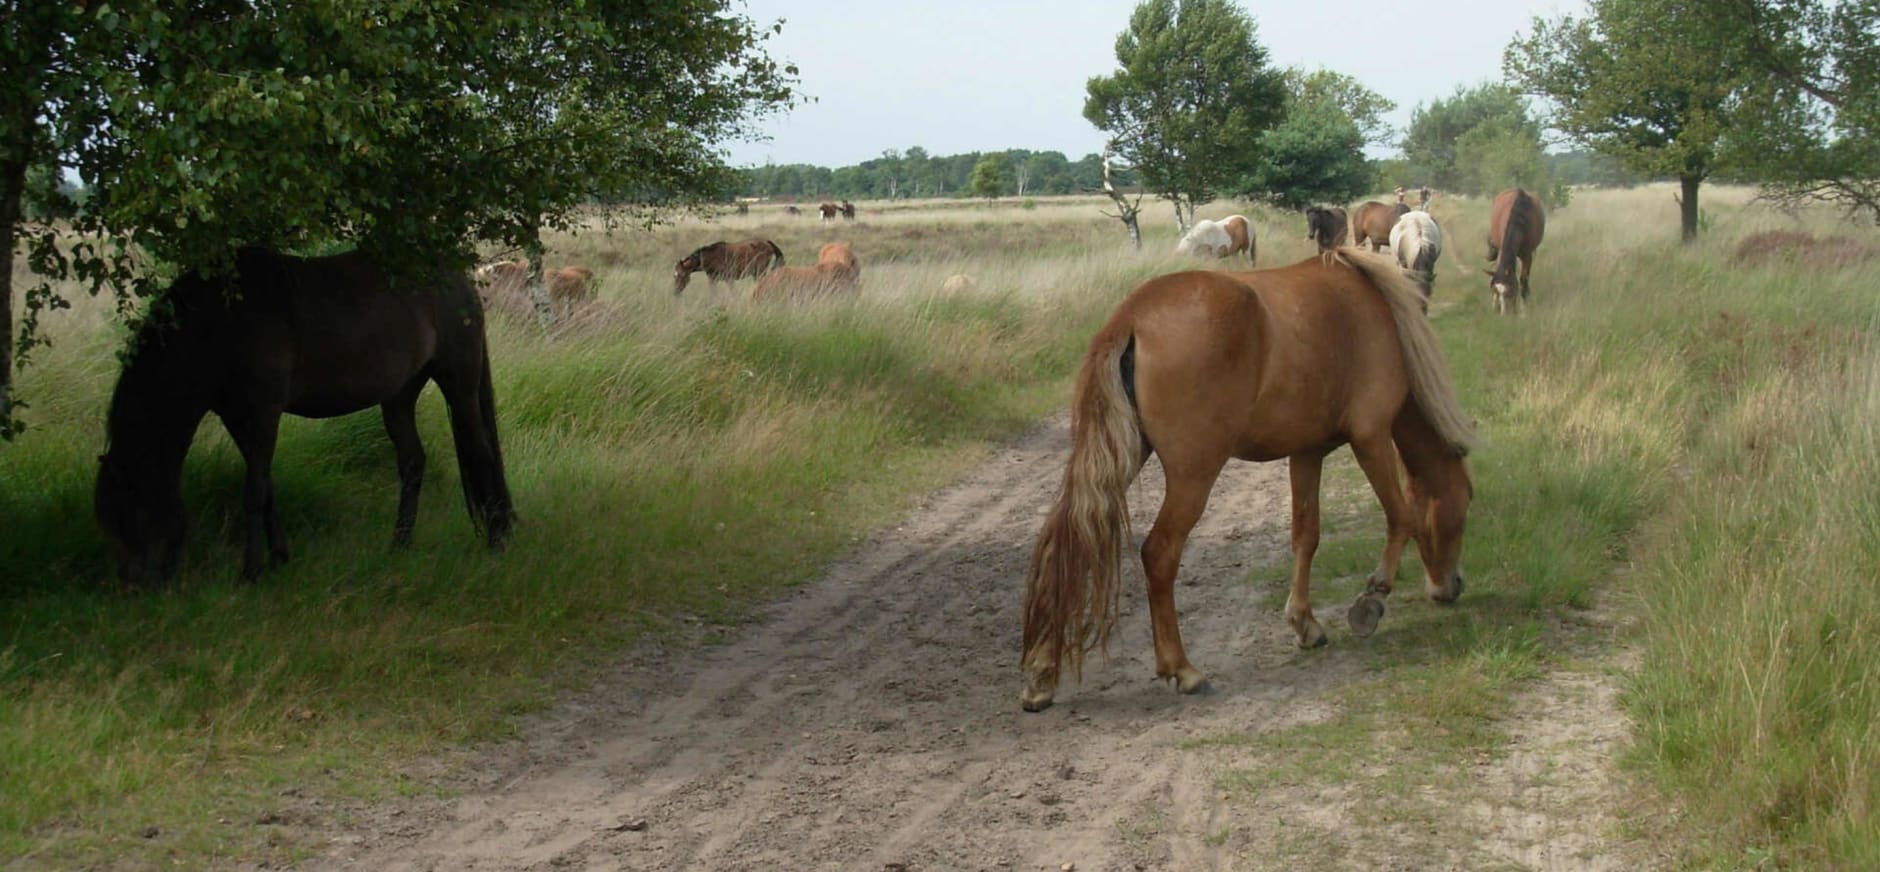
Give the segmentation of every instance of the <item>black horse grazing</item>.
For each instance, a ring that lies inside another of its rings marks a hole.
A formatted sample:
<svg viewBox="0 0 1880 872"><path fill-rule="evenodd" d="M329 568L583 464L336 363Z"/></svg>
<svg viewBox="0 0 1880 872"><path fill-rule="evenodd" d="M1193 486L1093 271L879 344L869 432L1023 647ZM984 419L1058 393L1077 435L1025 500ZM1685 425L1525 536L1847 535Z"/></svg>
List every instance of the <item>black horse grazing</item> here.
<svg viewBox="0 0 1880 872"><path fill-rule="evenodd" d="M356 252L309 260L246 247L237 254L235 276L212 278L185 273L161 297L170 317L145 322L113 392L95 494L95 513L125 585L156 586L174 574L187 530L179 484L183 460L204 413L216 412L247 462L242 501L246 536L242 576L253 580L264 568L264 537L273 564L288 558L270 471L282 413L316 418L338 416L379 404L396 454L401 487L393 544L408 545L413 528L425 459L415 420L415 402L428 381L436 381L447 401L465 496L473 523L486 532L491 549L501 549L514 519L497 432L482 310L474 288L465 277L440 270L420 285L398 288L373 260Z"/></svg>

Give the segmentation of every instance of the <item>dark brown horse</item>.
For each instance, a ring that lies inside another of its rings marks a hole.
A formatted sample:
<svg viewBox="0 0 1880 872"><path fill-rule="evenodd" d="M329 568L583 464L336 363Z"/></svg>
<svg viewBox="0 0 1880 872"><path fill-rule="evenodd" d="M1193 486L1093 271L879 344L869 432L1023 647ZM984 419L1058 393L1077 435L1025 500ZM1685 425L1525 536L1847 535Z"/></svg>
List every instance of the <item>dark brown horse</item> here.
<svg viewBox="0 0 1880 872"><path fill-rule="evenodd" d="M1422 309L1423 295L1391 259L1347 247L1335 258L1315 257L1285 268L1248 272L1181 272L1152 279L1131 292L1091 342L1073 389L1070 455L1061 494L1041 529L1028 573L1023 637L1024 709L1037 711L1051 704L1063 665L1077 675L1086 652L1104 647L1116 621L1123 545L1130 541L1127 488L1150 453L1159 455L1167 480L1160 512L1142 547L1157 673L1186 694L1202 686L1205 677L1185 657L1172 597L1184 542L1202 513L1216 478L1228 460L1290 460L1294 566L1286 615L1302 648L1326 643L1309 601L1309 569L1319 538L1318 496L1323 458L1348 443L1385 509L1388 533L1380 563L1347 615L1354 635L1375 631L1407 540L1415 540L1426 569L1428 594L1443 603L1461 593L1460 546L1472 490L1464 456L1475 435L1456 398L1440 348Z"/></svg>
<svg viewBox="0 0 1880 872"><path fill-rule="evenodd" d="M733 284L737 279L759 277L784 264L784 255L775 243L767 239L753 238L736 243L716 242L699 248L676 263L673 276L673 294L678 295L687 287L691 274L702 270L707 274L713 289L720 283Z"/></svg>
<svg viewBox="0 0 1880 872"><path fill-rule="evenodd" d="M1521 188L1517 187L1502 191L1493 199L1488 236L1488 260L1494 263L1493 269L1484 269L1490 276L1498 313L1516 314L1520 306L1525 304L1529 294L1529 277L1534 253L1542 241L1545 228L1545 210L1538 198ZM1518 287L1516 275L1517 258L1519 262Z"/></svg>
<svg viewBox="0 0 1880 872"><path fill-rule="evenodd" d="M1307 232L1306 238L1315 241L1321 253L1345 244L1348 238L1347 215L1342 207L1310 207L1306 210Z"/></svg>
<svg viewBox="0 0 1880 872"><path fill-rule="evenodd" d="M163 584L175 571L187 531L180 488L182 465L199 422L208 411L217 414L245 459L243 578L254 579L269 561L284 562L289 555L270 473L282 414L323 419L379 405L395 451L401 488L392 544L404 546L411 538L425 461L415 419L416 400L428 381L436 381L449 407L462 486L473 523L486 532L490 548L501 549L514 519L497 432L482 310L475 290L465 277L441 272L397 286L370 258L356 252L306 260L256 248L237 253L234 276L211 278L192 272L179 278L159 300L168 317L148 320L139 331L110 401L105 448L95 489L95 513L125 585Z"/></svg>
<svg viewBox="0 0 1880 872"><path fill-rule="evenodd" d="M1386 204L1370 200L1356 208L1352 218L1352 240L1354 245L1362 246L1367 245L1375 252L1387 246L1390 232L1399 218L1410 210L1405 203Z"/></svg>
<svg viewBox="0 0 1880 872"><path fill-rule="evenodd" d="M826 222L833 219L841 212L841 208L838 204L830 202L824 202L819 205L820 220Z"/></svg>
<svg viewBox="0 0 1880 872"><path fill-rule="evenodd" d="M854 221L856 217L856 208L852 202L845 199L840 203L840 211L842 216L845 221Z"/></svg>

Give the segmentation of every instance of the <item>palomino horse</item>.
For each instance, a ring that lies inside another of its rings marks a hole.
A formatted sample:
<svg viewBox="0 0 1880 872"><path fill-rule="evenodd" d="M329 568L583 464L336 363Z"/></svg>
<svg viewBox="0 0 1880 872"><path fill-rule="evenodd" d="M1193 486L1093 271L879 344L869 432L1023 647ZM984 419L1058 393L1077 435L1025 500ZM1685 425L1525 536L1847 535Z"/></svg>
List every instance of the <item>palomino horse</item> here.
<svg viewBox="0 0 1880 872"><path fill-rule="evenodd" d="M1442 251L1443 237L1439 226L1427 212L1414 210L1403 215L1392 229L1389 238L1391 249L1400 267L1416 281L1426 299L1431 295L1434 276L1434 266Z"/></svg>
<svg viewBox="0 0 1880 872"><path fill-rule="evenodd" d="M338 416L379 404L393 446L401 486L392 544L410 543L426 461L415 418L416 401L427 383L436 381L448 405L462 485L472 522L486 533L490 548L501 549L514 519L497 430L482 311L474 289L465 277L437 272L399 285L371 259L357 252L307 260L249 247L237 253L233 277L212 279L195 272L183 275L161 297L171 317L144 322L112 395L95 494L95 513L125 585L156 586L173 575L187 533L179 481L183 462L202 416L215 412L247 462L243 493L245 544L242 577L253 580L269 561L281 563L289 556L270 471L282 414L319 418Z"/></svg>
<svg viewBox="0 0 1880 872"><path fill-rule="evenodd" d="M752 300L790 299L800 300L835 294L853 294L859 292L859 264L848 243L832 242L820 248L817 264L807 267L779 267L766 274L753 290Z"/></svg>
<svg viewBox="0 0 1880 872"><path fill-rule="evenodd" d="M1368 244L1374 252L1387 245L1390 231L1400 217L1411 210L1405 203L1388 204L1370 201L1359 206L1353 214L1352 227L1353 245L1363 246Z"/></svg>
<svg viewBox="0 0 1880 872"><path fill-rule="evenodd" d="M1524 305L1529 294L1529 277L1533 256L1544 235L1545 225L1545 211L1539 199L1520 187L1502 191L1493 199L1488 236L1488 260L1494 263L1493 269L1484 269L1490 276L1498 313L1516 314L1519 306ZM1517 258L1519 262L1518 289L1515 275Z"/></svg>
<svg viewBox="0 0 1880 872"><path fill-rule="evenodd" d="M1310 207L1306 210L1307 228L1307 239L1315 241L1320 252L1328 251L1345 244L1348 236L1347 215L1342 207Z"/></svg>
<svg viewBox="0 0 1880 872"><path fill-rule="evenodd" d="M677 262L673 275L673 294L678 295L687 287L691 274L701 270L706 273L714 290L719 283L734 284L737 279L759 277L784 264L784 255L776 244L768 239L754 238L735 243L716 242L699 248Z"/></svg>
<svg viewBox="0 0 1880 872"><path fill-rule="evenodd" d="M1347 615L1354 635L1369 636L1381 618L1405 543L1414 538L1427 571L1428 595L1442 603L1461 593L1460 546L1472 490L1464 456L1474 439L1473 425L1461 409L1417 288L1387 257L1347 248L1284 268L1236 273L1189 271L1153 278L1130 293L1092 340L1077 377L1072 404L1071 451L1061 493L1040 532L1027 577L1022 663L1027 678L1022 707L1035 712L1051 704L1063 665L1078 676L1085 652L1104 647L1117 619L1122 546L1131 540L1126 490L1150 453L1160 455L1167 487L1158 516L1142 547L1157 673L1186 694L1202 686L1205 677L1185 657L1172 598L1181 552L1226 461L1290 459L1294 566L1286 614L1301 647L1321 646L1328 638L1312 613L1307 580L1319 536L1318 494L1323 459L1348 442L1384 508L1388 532L1381 561Z"/></svg>

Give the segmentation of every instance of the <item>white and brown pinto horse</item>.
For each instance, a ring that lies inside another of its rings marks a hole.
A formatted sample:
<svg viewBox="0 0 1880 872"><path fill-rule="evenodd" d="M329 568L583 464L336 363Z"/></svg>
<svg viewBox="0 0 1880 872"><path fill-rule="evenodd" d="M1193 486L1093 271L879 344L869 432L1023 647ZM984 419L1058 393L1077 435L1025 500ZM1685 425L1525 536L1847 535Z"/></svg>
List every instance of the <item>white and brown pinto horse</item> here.
<svg viewBox="0 0 1880 872"><path fill-rule="evenodd" d="M1250 265L1254 262L1256 241L1249 220L1240 215L1233 215L1219 221L1200 220L1177 242L1176 253L1181 254L1225 259L1244 252Z"/></svg>
<svg viewBox="0 0 1880 872"><path fill-rule="evenodd" d="M1348 443L1384 508L1388 533L1379 564L1347 615L1354 635L1369 636L1381 620L1406 542L1415 541L1427 574L1427 592L1437 602L1451 602L1462 592L1461 544L1472 488L1464 455L1476 437L1471 420L1461 407L1417 286L1387 257L1346 247L1284 268L1247 272L1186 271L1151 279L1131 292L1092 340L1076 379L1072 401L1071 448L1061 492L1041 528L1027 574L1021 665L1026 677L1022 706L1033 712L1051 705L1062 668L1079 675L1084 654L1104 647L1117 622L1123 546L1130 542L1128 488L1150 453L1159 456L1167 484L1159 513L1142 546L1157 674L1186 694L1204 686L1204 675L1185 658L1173 597L1181 553L1226 462L1288 459L1291 480L1293 573L1285 614L1302 648L1325 644L1327 636L1313 615L1307 582L1319 537L1319 487L1324 457Z"/></svg>

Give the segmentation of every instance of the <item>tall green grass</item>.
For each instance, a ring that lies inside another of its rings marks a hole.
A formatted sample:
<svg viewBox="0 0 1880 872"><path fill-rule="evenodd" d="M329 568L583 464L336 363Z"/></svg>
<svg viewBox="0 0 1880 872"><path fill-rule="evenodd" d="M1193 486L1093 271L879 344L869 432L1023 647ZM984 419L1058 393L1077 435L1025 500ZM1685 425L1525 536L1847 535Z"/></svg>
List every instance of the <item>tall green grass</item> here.
<svg viewBox="0 0 1880 872"><path fill-rule="evenodd" d="M1471 543L1496 539L1502 512L1554 516L1561 505L1582 505L1572 518L1626 520L1530 531L1513 550L1492 544L1537 598L1556 591L1574 605L1591 589L1633 619L1643 652L1625 695L1640 740L1631 758L1681 805L1688 862L1705 866L1880 868L1880 586L1874 583L1880 555L1880 358L1874 346L1880 263L1820 271L1789 262L1750 267L1732 261L1735 243L1748 232L1794 223L1724 195L1711 234L1697 246L1679 247L1660 230L1666 218L1655 193L1587 195L1553 217L1537 268L1533 315L1504 323L1476 315L1474 300L1441 324L1466 381L1488 380L1469 393L1487 419L1528 423L1528 434L1497 441L1476 460L1484 510L1472 514ZM1802 225L1822 235L1848 232L1824 214Z"/></svg>

